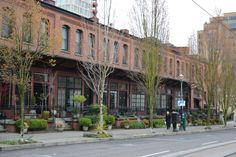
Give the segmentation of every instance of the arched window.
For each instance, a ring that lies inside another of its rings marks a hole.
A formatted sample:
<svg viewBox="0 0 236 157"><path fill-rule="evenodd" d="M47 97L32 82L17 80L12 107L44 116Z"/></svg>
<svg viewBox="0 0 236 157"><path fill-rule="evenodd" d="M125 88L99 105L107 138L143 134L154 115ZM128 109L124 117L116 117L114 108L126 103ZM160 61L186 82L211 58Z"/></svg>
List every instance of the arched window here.
<svg viewBox="0 0 236 157"><path fill-rule="evenodd" d="M22 36L23 42L30 43L32 42L32 18L31 14L27 13L26 12L23 16L23 20L22 29L23 33Z"/></svg>
<svg viewBox="0 0 236 157"><path fill-rule="evenodd" d="M169 75L171 76L173 72L172 71L172 59L170 59L169 62Z"/></svg>
<svg viewBox="0 0 236 157"><path fill-rule="evenodd" d="M176 73L176 77L179 77L180 75L180 63L181 62L177 61L177 66Z"/></svg>
<svg viewBox="0 0 236 157"><path fill-rule="evenodd" d="M103 47L103 60L105 61L109 61L109 56L110 58L109 51L109 47L110 43L109 39L104 38Z"/></svg>
<svg viewBox="0 0 236 157"><path fill-rule="evenodd" d="M81 55L82 53L82 42L83 32L82 31L78 29L76 32L76 54Z"/></svg>
<svg viewBox="0 0 236 157"><path fill-rule="evenodd" d="M135 67L139 67L138 62L139 64L139 52L138 48L135 48L134 53L134 65Z"/></svg>
<svg viewBox="0 0 236 157"><path fill-rule="evenodd" d="M113 47L113 61L114 63L118 63L118 57L119 43L116 41L115 40Z"/></svg>
<svg viewBox="0 0 236 157"><path fill-rule="evenodd" d="M123 53L122 64L127 64L128 56L128 45L124 44L123 47Z"/></svg>
<svg viewBox="0 0 236 157"><path fill-rule="evenodd" d="M42 20L41 18L40 29L40 40L39 38L40 42L39 40L40 45L44 46L48 45L49 31L49 20L44 18Z"/></svg>
<svg viewBox="0 0 236 157"><path fill-rule="evenodd" d="M88 51L88 56L94 58L95 48L95 35L91 33L89 33L89 36L88 41L89 39L88 43L89 53Z"/></svg>
<svg viewBox="0 0 236 157"><path fill-rule="evenodd" d="M13 10L7 7L5 7L4 9L3 7L2 22L1 37L8 38L12 37L13 29L13 27L15 23L15 15Z"/></svg>
<svg viewBox="0 0 236 157"><path fill-rule="evenodd" d="M62 48L61 49L65 51L68 51L69 47L69 26L65 25L63 25L62 30Z"/></svg>

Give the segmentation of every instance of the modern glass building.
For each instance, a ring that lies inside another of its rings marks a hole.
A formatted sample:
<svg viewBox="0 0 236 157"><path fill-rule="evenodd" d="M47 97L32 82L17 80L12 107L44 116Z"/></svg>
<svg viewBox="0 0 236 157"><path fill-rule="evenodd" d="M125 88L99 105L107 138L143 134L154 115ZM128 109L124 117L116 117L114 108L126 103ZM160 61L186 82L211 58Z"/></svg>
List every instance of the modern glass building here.
<svg viewBox="0 0 236 157"><path fill-rule="evenodd" d="M87 18L91 18L93 16L92 13L92 1L94 0L56 0L56 6L60 7L64 9L80 15Z"/></svg>

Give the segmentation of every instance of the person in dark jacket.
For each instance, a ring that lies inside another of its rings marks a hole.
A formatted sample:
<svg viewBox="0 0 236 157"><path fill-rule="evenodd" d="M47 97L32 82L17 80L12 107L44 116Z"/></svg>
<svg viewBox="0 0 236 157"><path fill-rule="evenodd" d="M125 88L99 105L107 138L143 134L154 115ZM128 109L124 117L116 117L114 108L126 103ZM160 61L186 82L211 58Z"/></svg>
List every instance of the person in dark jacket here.
<svg viewBox="0 0 236 157"><path fill-rule="evenodd" d="M165 118L167 130L170 129L171 121L171 116L169 111L167 111L166 114Z"/></svg>
<svg viewBox="0 0 236 157"><path fill-rule="evenodd" d="M177 128L176 128L178 120L178 113L175 111L173 111L171 116L172 118L173 132L177 132Z"/></svg>

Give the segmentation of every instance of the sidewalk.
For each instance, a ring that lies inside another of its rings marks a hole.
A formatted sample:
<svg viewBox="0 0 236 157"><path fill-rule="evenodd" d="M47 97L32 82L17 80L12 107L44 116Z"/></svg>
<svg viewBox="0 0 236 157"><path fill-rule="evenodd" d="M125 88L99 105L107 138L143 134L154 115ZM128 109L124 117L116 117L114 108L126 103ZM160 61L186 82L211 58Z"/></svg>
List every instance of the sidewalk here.
<svg viewBox="0 0 236 157"><path fill-rule="evenodd" d="M197 133L202 132L213 131L229 129L236 129L236 127L234 127L234 123L230 122L225 129L222 125L217 125L211 126L211 130L206 130L205 131L204 126L188 126L186 131L172 132L172 130L166 130L166 128L144 129L115 129L111 131L112 137L110 138L101 139L97 138L91 138L83 137L84 132L82 131L68 131L60 132L38 133L30 133L25 135L25 138L33 136L31 137L39 143L28 144L18 145L4 145L0 144L0 152L2 151L17 150L17 149L36 148L62 145L75 144L83 143L96 142L107 141L112 140L131 139L148 137L159 136L169 135L186 134ZM19 139L20 134L14 133L0 133L0 141L6 140L10 140Z"/></svg>

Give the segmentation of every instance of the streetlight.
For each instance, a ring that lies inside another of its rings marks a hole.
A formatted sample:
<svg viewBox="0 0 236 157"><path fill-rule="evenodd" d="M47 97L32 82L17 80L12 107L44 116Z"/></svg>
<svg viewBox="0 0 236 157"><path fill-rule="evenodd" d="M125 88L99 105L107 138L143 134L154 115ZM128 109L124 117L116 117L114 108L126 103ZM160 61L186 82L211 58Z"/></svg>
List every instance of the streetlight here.
<svg viewBox="0 0 236 157"><path fill-rule="evenodd" d="M185 130L184 121L185 120L183 116L183 107L185 104L184 100L183 99L183 79L184 75L182 74L179 75L181 86L180 97L181 101L180 99L181 114L180 112L181 116L181 123L180 128L181 126L180 130Z"/></svg>
<svg viewBox="0 0 236 157"><path fill-rule="evenodd" d="M179 75L181 86L180 97L182 103L183 101L183 89L182 85L183 83L183 79L184 75L182 74ZM182 108L182 107L181 106L181 108Z"/></svg>

